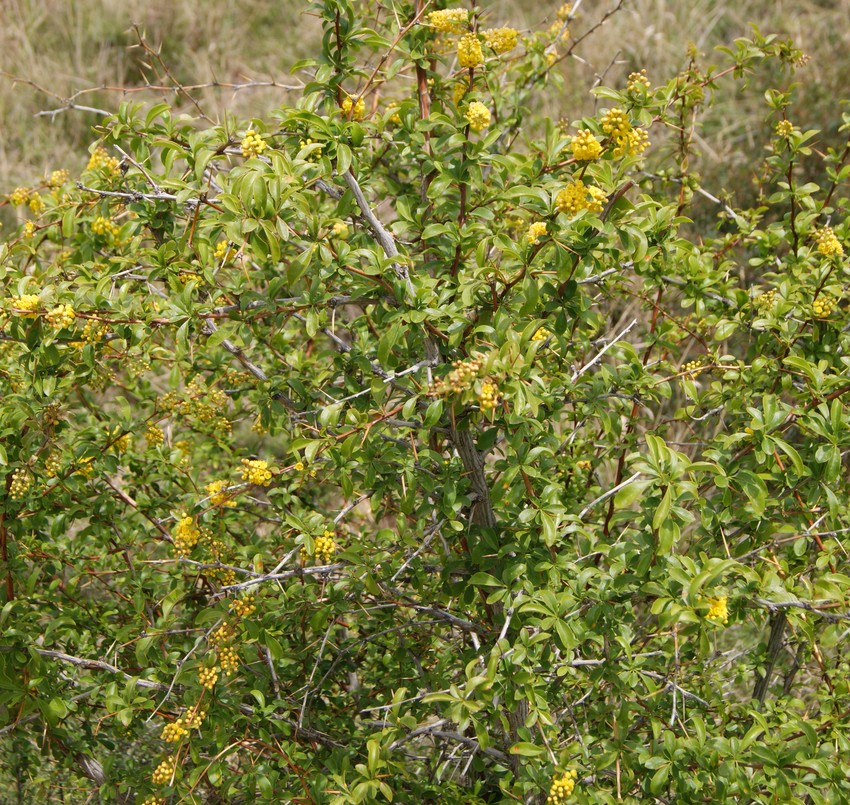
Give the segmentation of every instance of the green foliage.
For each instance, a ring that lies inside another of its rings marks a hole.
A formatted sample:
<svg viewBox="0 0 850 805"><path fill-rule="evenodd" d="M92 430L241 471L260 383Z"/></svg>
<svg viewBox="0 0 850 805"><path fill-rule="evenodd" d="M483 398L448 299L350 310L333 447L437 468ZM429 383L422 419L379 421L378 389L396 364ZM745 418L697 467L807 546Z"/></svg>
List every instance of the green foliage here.
<svg viewBox="0 0 850 805"><path fill-rule="evenodd" d="M483 66L457 68L456 34L440 35L408 3L377 19L350 0L315 4L326 34L302 98L263 119L222 123L128 102L103 122L87 168L75 182L60 174L8 196L29 218L1 247L0 456L6 489L0 507L3 589L0 689L6 793L49 802L81 788L116 802L544 802L556 783L577 802L840 803L849 798L846 573L849 330L843 247L849 236L847 149L822 149L816 132L794 128L791 90L785 83L764 97L772 145L757 166L758 207L739 209L716 198L688 168L706 103L738 91L764 68L787 79L801 56L790 43L757 33L725 50L717 67L687 69L655 86L634 75L626 88L596 87L599 114L523 137L534 94L561 90L554 66L570 47L561 24L498 54L482 38ZM695 197L717 203L716 227L700 232L688 217ZM490 124L473 132L466 114L475 101L488 107ZM819 160L819 182L798 180L800 161Z"/></svg>

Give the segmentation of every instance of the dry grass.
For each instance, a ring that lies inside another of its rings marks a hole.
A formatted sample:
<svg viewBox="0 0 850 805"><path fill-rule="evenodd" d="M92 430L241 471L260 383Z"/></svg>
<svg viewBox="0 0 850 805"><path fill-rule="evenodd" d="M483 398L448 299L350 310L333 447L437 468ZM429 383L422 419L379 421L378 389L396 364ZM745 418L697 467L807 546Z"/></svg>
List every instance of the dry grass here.
<svg viewBox="0 0 850 805"><path fill-rule="evenodd" d="M4 25L0 29L0 68L7 74L27 79L63 98L88 87L132 87L158 81L156 70L149 69L132 27L137 23L150 43L158 47L175 78L184 83L239 82L246 78L288 80L291 63L317 51L320 33L317 21L304 13L305 2L210 0L202 5L186 0L6 0ZM804 127L826 128L826 136L835 135L837 116L833 99L847 94L846 55L850 47L850 0L695 0L625 0L621 11L577 49L577 58L564 65L568 87L563 96L548 102L545 111L552 116L574 119L594 109L586 88L605 70L607 83L620 86L629 71L644 66L655 81L665 81L685 65L691 42L703 55L702 64L716 62L715 46L748 34L751 20L763 31L790 35L813 59L797 78L801 83L795 122ZM57 107L58 102L32 86L0 79L0 114L5 124L0 146L1 192L58 167L79 168L86 158L85 148L94 138L91 129L99 119L93 114L73 110L50 118L33 116L39 111ZM761 148L758 131L767 111L757 90L744 95L723 95L706 117L712 141L700 143L701 169L710 186L742 188ZM282 90L251 90L234 95L230 90L210 89L198 93L211 116L220 117L226 108L243 117L263 114L286 99ZM553 15L559 1L546 7L523 0L496 0L483 4L494 23L535 29ZM617 0L585 0L573 28L578 35ZM120 92L98 91L79 99L80 103L112 110L121 99ZM157 100L157 93L144 93L147 101Z"/></svg>

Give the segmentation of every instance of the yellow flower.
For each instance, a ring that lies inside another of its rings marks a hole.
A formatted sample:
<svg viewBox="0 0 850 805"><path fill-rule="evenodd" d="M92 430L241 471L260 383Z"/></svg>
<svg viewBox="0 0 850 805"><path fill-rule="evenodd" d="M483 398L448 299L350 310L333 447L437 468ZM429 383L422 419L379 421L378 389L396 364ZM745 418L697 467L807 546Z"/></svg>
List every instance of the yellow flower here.
<svg viewBox="0 0 850 805"><path fill-rule="evenodd" d="M625 112L615 107L604 114L601 121L603 132L615 138L626 136L631 129L631 125Z"/></svg>
<svg viewBox="0 0 850 805"><path fill-rule="evenodd" d="M549 794L546 801L547 805L563 805L572 794L576 784L577 774L576 770L570 770L559 777L553 778Z"/></svg>
<svg viewBox="0 0 850 805"><path fill-rule="evenodd" d="M35 192L29 197L28 204L31 211L36 215L43 211L46 205L39 193Z"/></svg>
<svg viewBox="0 0 850 805"><path fill-rule="evenodd" d="M547 223L540 221L534 222L528 228L526 236L529 243L530 244L534 245L538 243L540 238L546 235L547 229Z"/></svg>
<svg viewBox="0 0 850 805"><path fill-rule="evenodd" d="M495 408L499 399L497 386L490 382L484 382L478 395L479 404L482 410L491 410Z"/></svg>
<svg viewBox="0 0 850 805"><path fill-rule="evenodd" d="M109 156L104 148L98 146L92 153L86 168L87 171L94 171L101 170L109 174L115 175L120 172L120 164L119 159Z"/></svg>
<svg viewBox="0 0 850 805"><path fill-rule="evenodd" d="M21 206L26 203L30 196L31 190L25 187L18 187L9 195L8 199L10 204L15 207Z"/></svg>
<svg viewBox="0 0 850 805"><path fill-rule="evenodd" d="M234 507L236 503L227 492L228 486L227 481L223 480L216 480L206 485L205 489L213 505L227 507Z"/></svg>
<svg viewBox="0 0 850 805"><path fill-rule="evenodd" d="M833 311L836 305L836 299L827 293L822 293L812 302L812 309L814 317L820 319L825 319L829 317Z"/></svg>
<svg viewBox="0 0 850 805"><path fill-rule="evenodd" d="M458 61L461 67L466 68L474 68L482 64L484 60L483 54L480 42L476 34L471 33L467 33L459 40L457 50Z"/></svg>
<svg viewBox="0 0 850 805"><path fill-rule="evenodd" d="M38 294L23 294L25 295L11 297L10 303L11 307L16 314L26 318L34 318L40 305L40 298Z"/></svg>
<svg viewBox="0 0 850 805"><path fill-rule="evenodd" d="M314 551L316 559L321 565L327 565L331 563L333 556L337 550L337 546L333 538L333 532L326 530L322 536L316 538L314 542Z"/></svg>
<svg viewBox="0 0 850 805"><path fill-rule="evenodd" d="M196 525L194 519L190 516L183 516L178 521L173 531L174 545L175 549L180 556L187 555L197 543L201 536L200 531Z"/></svg>
<svg viewBox="0 0 850 805"><path fill-rule="evenodd" d="M69 179L69 172L63 168L52 172L48 180L49 187L56 188L65 184Z"/></svg>
<svg viewBox="0 0 850 805"><path fill-rule="evenodd" d="M13 474L9 489L10 498L14 500L19 500L24 497L28 489L32 486L33 480L31 475L26 468L17 468Z"/></svg>
<svg viewBox="0 0 850 805"><path fill-rule="evenodd" d="M575 180L562 189L556 197L556 205L559 211L571 215L575 215L582 210L586 209L591 212L598 213L602 212L604 203L607 199L606 195L600 188L593 186L588 187L580 180Z"/></svg>
<svg viewBox="0 0 850 805"><path fill-rule="evenodd" d="M482 32L486 45L498 54L502 54L508 52L517 46L518 38L518 30L507 27L502 28L488 29Z"/></svg>
<svg viewBox="0 0 850 805"><path fill-rule="evenodd" d="M358 98L356 102L352 101L352 97L346 97L342 103L342 110L344 115L351 118L353 120L361 120L365 115L365 103L363 98Z"/></svg>
<svg viewBox="0 0 850 805"><path fill-rule="evenodd" d="M569 29L565 27L565 21L554 21L550 27L549 32L550 37L565 43L569 41L570 35Z"/></svg>
<svg viewBox="0 0 850 805"><path fill-rule="evenodd" d="M706 368L702 366L702 358L687 362L683 365L681 370L685 377L692 379L697 377Z"/></svg>
<svg viewBox="0 0 850 805"><path fill-rule="evenodd" d="M843 246L835 235L831 227L826 226L817 231L815 235L818 252L825 256L842 256L844 252Z"/></svg>
<svg viewBox="0 0 850 805"><path fill-rule="evenodd" d="M617 108L607 111L601 120L603 132L609 135L614 146L613 155L617 158L631 154L640 155L650 144L647 132L641 128L633 128L625 112Z"/></svg>
<svg viewBox="0 0 850 805"><path fill-rule="evenodd" d="M91 229L94 234L99 235L116 237L119 231L119 226L110 218L103 216L99 216L91 223Z"/></svg>
<svg viewBox="0 0 850 805"><path fill-rule="evenodd" d="M332 229L333 235L343 240L347 239L349 235L349 227L344 221L338 221L333 224Z"/></svg>
<svg viewBox="0 0 850 805"><path fill-rule="evenodd" d="M728 624L728 609L727 604L728 600L726 596L714 598L709 598L707 602L709 605L709 611L706 616L706 619L715 621L724 625Z"/></svg>
<svg viewBox="0 0 850 805"><path fill-rule="evenodd" d="M428 24L436 31L440 33L461 33L468 25L469 11L461 8L449 9L433 11L428 14Z"/></svg>
<svg viewBox="0 0 850 805"><path fill-rule="evenodd" d="M64 304L60 304L44 315L47 322L55 329L60 330L71 325L74 321L76 316L74 309L71 305Z"/></svg>
<svg viewBox="0 0 850 805"><path fill-rule="evenodd" d="M241 152L244 158L249 158L260 155L267 147L266 142L252 129L248 129L240 142Z"/></svg>
<svg viewBox="0 0 850 805"><path fill-rule="evenodd" d="M259 486L268 486L270 479L271 481L272 474L266 461L258 460L242 459L242 478L252 484Z"/></svg>
<svg viewBox="0 0 850 805"><path fill-rule="evenodd" d="M33 221L26 221L23 228L23 236L28 239L33 237L36 231L36 226Z"/></svg>
<svg viewBox="0 0 850 805"><path fill-rule="evenodd" d="M790 136L793 132L794 128L793 124L787 120L783 120L778 122L775 130L777 135L781 137L786 138Z"/></svg>
<svg viewBox="0 0 850 805"><path fill-rule="evenodd" d="M571 5L568 3L563 3L560 7L556 13L557 19L563 22L569 19L572 9Z"/></svg>
<svg viewBox="0 0 850 805"><path fill-rule="evenodd" d="M473 131L481 131L489 125L491 120L491 116L490 112L486 106L478 101L470 103L465 114L465 117Z"/></svg>
<svg viewBox="0 0 850 805"><path fill-rule="evenodd" d="M644 68L638 72L631 72L628 77L627 90L631 93L635 93L642 89L649 89L651 85L645 70Z"/></svg>
<svg viewBox="0 0 850 805"><path fill-rule="evenodd" d="M227 240L220 240L216 245L214 252L214 257L217 262L223 264L229 263L236 256L236 249L233 248Z"/></svg>
<svg viewBox="0 0 850 805"><path fill-rule="evenodd" d="M159 763L152 775L152 782L157 785L165 785L170 783L175 771L175 762L173 758L167 758Z"/></svg>
<svg viewBox="0 0 850 805"><path fill-rule="evenodd" d="M572 139L570 146L575 159L582 161L588 161L597 159L602 151L602 147L590 130L580 130Z"/></svg>
<svg viewBox="0 0 850 805"><path fill-rule="evenodd" d="M179 741L189 733L185 726L182 718L179 718L175 721L164 726L161 736L161 739L167 743L174 743Z"/></svg>

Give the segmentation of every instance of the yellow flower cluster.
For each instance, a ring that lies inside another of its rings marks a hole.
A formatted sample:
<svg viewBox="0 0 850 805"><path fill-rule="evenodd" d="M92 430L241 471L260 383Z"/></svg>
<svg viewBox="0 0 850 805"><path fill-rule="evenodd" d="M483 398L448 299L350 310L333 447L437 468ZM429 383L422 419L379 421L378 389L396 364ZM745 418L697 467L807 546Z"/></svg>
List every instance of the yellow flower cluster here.
<svg viewBox="0 0 850 805"><path fill-rule="evenodd" d="M43 422L46 427L51 427L63 420L62 410L59 404L60 403L52 402L44 408L42 414Z"/></svg>
<svg viewBox="0 0 850 805"><path fill-rule="evenodd" d="M826 319L831 315L836 305L836 299L830 295L822 292L812 303L812 307L813 315L818 319Z"/></svg>
<svg viewBox="0 0 850 805"><path fill-rule="evenodd" d="M9 494L12 500L20 500L26 493L32 484L32 477L26 468L19 468L14 471L9 489Z"/></svg>
<svg viewBox="0 0 850 805"><path fill-rule="evenodd" d="M52 454L46 459L44 468L46 476L50 478L57 476L62 464L60 457L56 453Z"/></svg>
<svg viewBox="0 0 850 805"><path fill-rule="evenodd" d="M89 343L95 343L103 339L106 334L108 329L106 324L97 320L87 319L83 328L81 336L84 342Z"/></svg>
<svg viewBox="0 0 850 805"><path fill-rule="evenodd" d="M14 312L24 317L32 318L36 316L35 312L40 306L40 297L36 294L22 294L24 295L11 297L10 304Z"/></svg>
<svg viewBox="0 0 850 805"><path fill-rule="evenodd" d="M21 206L28 201L31 192L29 188L23 187L18 187L9 195L8 199L10 204L15 207Z"/></svg>
<svg viewBox="0 0 850 805"><path fill-rule="evenodd" d="M233 639L236 635L236 629L232 624L225 622L209 635L208 641L211 645L218 646L224 645Z"/></svg>
<svg viewBox="0 0 850 805"><path fill-rule="evenodd" d="M482 410L491 410L495 408L499 400L497 386L490 382L484 382L478 394L479 405Z"/></svg>
<svg viewBox="0 0 850 805"><path fill-rule="evenodd" d="M206 717L207 711L196 706L196 709L183 715L182 720L187 729L199 729Z"/></svg>
<svg viewBox="0 0 850 805"><path fill-rule="evenodd" d="M575 180L562 189L556 197L556 205L559 211L571 215L575 215L585 209L594 213L601 213L608 196L599 188L594 186L587 186L580 180Z"/></svg>
<svg viewBox="0 0 850 805"><path fill-rule="evenodd" d="M299 460L294 466L294 469L298 472L306 473L309 477L313 478L316 477L317 472L316 469L310 468L309 470L303 462Z"/></svg>
<svg viewBox="0 0 850 805"><path fill-rule="evenodd" d="M465 114L465 117L469 124L470 128L474 131L481 131L489 125L491 120L491 113L485 105L477 101L470 103Z"/></svg>
<svg viewBox="0 0 850 805"><path fill-rule="evenodd" d="M572 6L568 3L563 3L560 7L556 13L557 19L563 22L568 20L570 15L572 11Z"/></svg>
<svg viewBox="0 0 850 805"><path fill-rule="evenodd" d="M91 230L95 235L110 236L115 237L118 235L120 228L112 219L104 216L99 216L91 223Z"/></svg>
<svg viewBox="0 0 850 805"><path fill-rule="evenodd" d="M454 9L449 9L433 11L428 14L428 22L430 26L440 33L450 33L448 34L461 33L468 25L469 13L468 9L456 8Z"/></svg>
<svg viewBox="0 0 850 805"><path fill-rule="evenodd" d="M565 43L569 41L570 37L570 33L569 29L565 27L565 21L556 21L550 26L549 32L549 36L560 41Z"/></svg>
<svg viewBox="0 0 850 805"><path fill-rule="evenodd" d="M206 485L205 489L212 505L226 507L234 507L236 503L228 492L228 484L226 480L216 480Z"/></svg>
<svg viewBox="0 0 850 805"><path fill-rule="evenodd" d="M244 595L241 599L234 599L231 603L230 607L240 618L248 618L256 611L255 598L254 594Z"/></svg>
<svg viewBox="0 0 850 805"><path fill-rule="evenodd" d="M637 92L642 89L649 89L651 85L645 69L643 69L638 72L631 72L628 77L627 88L628 92L633 93Z"/></svg>
<svg viewBox="0 0 850 805"><path fill-rule="evenodd" d="M540 221L531 223L526 233L526 237L530 245L536 245L539 241L540 238L545 236L547 231L547 223Z"/></svg>
<svg viewBox="0 0 850 805"><path fill-rule="evenodd" d="M774 307L776 296L776 289L761 294L754 298L753 303L758 310L765 311L769 311Z"/></svg>
<svg viewBox="0 0 850 805"><path fill-rule="evenodd" d="M232 247L227 240L221 240L216 245L214 252L214 258L219 263L225 264L230 262L236 256L236 249Z"/></svg>
<svg viewBox="0 0 850 805"><path fill-rule="evenodd" d="M242 459L242 478L252 484L259 486L267 486L272 478L272 474L266 461L260 460Z"/></svg>
<svg viewBox="0 0 850 805"><path fill-rule="evenodd" d="M151 425L146 429L145 436L147 444L151 447L156 447L164 443L164 431L158 427Z"/></svg>
<svg viewBox="0 0 850 805"><path fill-rule="evenodd" d="M38 192L34 192L30 197L28 201L29 209L36 215L43 211L46 205L40 194Z"/></svg>
<svg viewBox="0 0 850 805"><path fill-rule="evenodd" d="M234 648L225 646L218 650L218 657L222 671L229 677L238 669L239 663L239 659L238 654Z"/></svg>
<svg viewBox="0 0 850 805"><path fill-rule="evenodd" d="M132 435L129 433L120 434L120 431L117 429L109 433L108 438L111 443L111 447L121 454L127 451L132 446Z"/></svg>
<svg viewBox="0 0 850 805"><path fill-rule="evenodd" d="M532 342L541 342L546 340L550 335L549 331L544 327L540 327L534 334L531 339Z"/></svg>
<svg viewBox="0 0 850 805"><path fill-rule="evenodd" d="M508 52L517 46L519 34L517 30L509 27L500 27L502 28L487 29L482 32L486 45L498 54L502 54Z"/></svg>
<svg viewBox="0 0 850 805"><path fill-rule="evenodd" d="M575 770L569 770L559 777L553 779L549 794L546 801L547 805L561 805L566 802L573 792L576 783L577 773Z"/></svg>
<svg viewBox="0 0 850 805"><path fill-rule="evenodd" d="M60 187L69 181L69 172L65 169L61 169L57 170L54 170L50 175L48 182L49 187L54 188Z"/></svg>
<svg viewBox="0 0 850 805"><path fill-rule="evenodd" d="M325 530L322 536L316 538L315 543L315 556L320 565L326 565L330 564L337 548L335 541L333 532L329 530Z"/></svg>
<svg viewBox="0 0 850 805"><path fill-rule="evenodd" d="M79 459L78 465L75 472L80 474L87 478L93 477L94 472L93 464L94 460L94 456L88 456Z"/></svg>
<svg viewBox="0 0 850 805"><path fill-rule="evenodd" d="M178 718L177 720L164 726L160 739L168 743L176 743L189 734L189 730L184 725L183 718Z"/></svg>
<svg viewBox="0 0 850 805"><path fill-rule="evenodd" d="M832 227L826 226L818 230L815 235L818 252L825 256L842 256L844 252L843 246L835 235Z"/></svg>
<svg viewBox="0 0 850 805"><path fill-rule="evenodd" d="M482 64L484 60L483 54L480 42L476 34L471 33L467 33L458 41L457 52L458 61L461 67L466 68L474 68Z"/></svg>
<svg viewBox="0 0 850 805"><path fill-rule="evenodd" d="M162 798L151 795L146 798L142 803L142 805L166 805L166 800Z"/></svg>
<svg viewBox="0 0 850 805"><path fill-rule="evenodd" d="M391 101L387 106L387 111L391 113L387 122L400 125L402 122L399 112L400 104L396 101Z"/></svg>
<svg viewBox="0 0 850 805"><path fill-rule="evenodd" d="M641 128L633 128L626 113L616 108L608 111L601 119L603 132L609 136L614 145L613 155L617 158L631 154L640 155L648 148L650 144L647 132Z"/></svg>
<svg viewBox="0 0 850 805"><path fill-rule="evenodd" d="M36 226L33 221L26 221L23 228L23 234L24 238L28 239L33 237L36 231Z"/></svg>
<svg viewBox="0 0 850 805"><path fill-rule="evenodd" d="M174 545L175 549L179 555L183 556L187 555L198 542L201 536L200 531L191 516L185 516L179 519L173 531Z"/></svg>
<svg viewBox="0 0 850 805"><path fill-rule="evenodd" d="M775 130L776 134L780 137L787 138L793 133L794 127L790 121L786 120L782 120L777 123Z"/></svg>
<svg viewBox="0 0 850 805"><path fill-rule="evenodd" d="M101 170L106 173L114 175L120 172L120 163L117 158L109 156L104 148L99 147L92 153L86 168L87 171L94 171Z"/></svg>
<svg viewBox="0 0 850 805"><path fill-rule="evenodd" d="M216 685L218 678L220 669L216 666L208 668L203 666L199 671L198 676L199 682L201 686L211 691Z"/></svg>
<svg viewBox="0 0 850 805"><path fill-rule="evenodd" d="M702 359L695 359L697 360L689 361L682 366L681 370L685 377L696 378L705 368L702 364Z"/></svg>
<svg viewBox="0 0 850 805"><path fill-rule="evenodd" d="M590 460L583 459L576 461L575 465L576 469L583 470L590 470L592 465Z"/></svg>
<svg viewBox="0 0 850 805"><path fill-rule="evenodd" d="M597 159L603 150L601 145L590 130L582 129L572 139L570 145L574 158L581 161L589 161Z"/></svg>
<svg viewBox="0 0 850 805"><path fill-rule="evenodd" d="M351 97L346 97L342 103L342 110L344 115L354 120L361 120L365 115L365 103L363 98L358 98L356 102L353 101Z"/></svg>
<svg viewBox="0 0 850 805"><path fill-rule="evenodd" d="M720 596L720 597L708 599L709 610L706 616L707 620L712 620L725 625L728 623L728 600L726 596Z"/></svg>
<svg viewBox="0 0 850 805"><path fill-rule="evenodd" d="M248 158L260 155L266 148L266 142L252 129L248 129L241 141L240 146L243 157Z"/></svg>
<svg viewBox="0 0 850 805"><path fill-rule="evenodd" d="M349 236L349 227L345 222L341 221L336 221L333 225L331 230L333 235L341 239L346 240Z"/></svg>
<svg viewBox="0 0 850 805"><path fill-rule="evenodd" d="M437 380L432 386L432 393L441 395L454 394L459 394L472 386L482 366L482 361L477 358L464 361L456 361L452 363L453 368L446 378Z"/></svg>
<svg viewBox="0 0 850 805"><path fill-rule="evenodd" d="M70 327L73 323L76 316L74 308L70 305L66 304L60 304L46 313L45 318L49 325L55 329L60 330L66 327Z"/></svg>
<svg viewBox="0 0 850 805"><path fill-rule="evenodd" d="M318 162L322 156L322 148L321 146L310 152L310 153L306 158L307 161L312 162ZM310 145L314 144L315 141L309 138L300 141L300 148L303 149Z"/></svg>
<svg viewBox="0 0 850 805"><path fill-rule="evenodd" d="M175 762L173 758L166 758L159 763L152 776L152 782L157 785L163 785L168 784L171 780L175 770Z"/></svg>

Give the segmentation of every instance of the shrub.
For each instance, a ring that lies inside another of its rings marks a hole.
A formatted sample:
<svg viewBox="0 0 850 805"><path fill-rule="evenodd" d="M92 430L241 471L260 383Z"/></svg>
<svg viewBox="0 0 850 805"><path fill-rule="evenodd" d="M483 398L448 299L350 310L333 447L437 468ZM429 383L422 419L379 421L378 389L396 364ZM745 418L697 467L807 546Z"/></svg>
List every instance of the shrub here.
<svg viewBox="0 0 850 805"><path fill-rule="evenodd" d="M764 98L772 145L756 167L760 206L738 210L688 170L702 110L714 94L733 94L762 66L789 74L803 59L792 44L758 34L723 51L721 65L666 78L635 72L621 89L597 86L598 115L524 130L536 94L560 90L555 65L572 51L573 12L562 8L552 29L522 35L479 12L423 15L426 3L374 18L351 0L316 3L325 28L321 58L297 65L312 76L300 101L252 122L175 116L169 106L125 104L101 126L86 169L75 183L60 172L8 194L27 219L2 247L2 459L6 491L0 515L4 584L0 678L8 750L3 786L45 802L96 782L105 801L474 802L839 802L847 800L846 558L847 312L843 300L848 232L847 149L819 150L816 132L796 129L789 87L777 87ZM686 216L696 196L717 204L717 227L702 232ZM818 158L821 182L798 182L799 161Z"/></svg>

